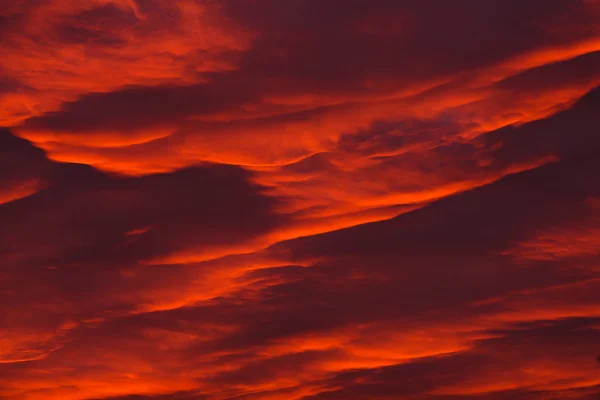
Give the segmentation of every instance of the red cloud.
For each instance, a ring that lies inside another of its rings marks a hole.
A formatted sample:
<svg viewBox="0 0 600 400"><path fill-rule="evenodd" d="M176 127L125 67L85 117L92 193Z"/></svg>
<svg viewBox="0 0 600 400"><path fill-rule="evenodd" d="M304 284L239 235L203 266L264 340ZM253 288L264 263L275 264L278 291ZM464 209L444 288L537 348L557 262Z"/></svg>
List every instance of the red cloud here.
<svg viewBox="0 0 600 400"><path fill-rule="evenodd" d="M328 400L379 399L487 400L596 399L600 391L597 360L600 323L600 213L599 160L600 56L599 3L588 0L477 1L393 0L329 2L317 0L186 0L0 1L0 242L0 397L9 400Z"/></svg>

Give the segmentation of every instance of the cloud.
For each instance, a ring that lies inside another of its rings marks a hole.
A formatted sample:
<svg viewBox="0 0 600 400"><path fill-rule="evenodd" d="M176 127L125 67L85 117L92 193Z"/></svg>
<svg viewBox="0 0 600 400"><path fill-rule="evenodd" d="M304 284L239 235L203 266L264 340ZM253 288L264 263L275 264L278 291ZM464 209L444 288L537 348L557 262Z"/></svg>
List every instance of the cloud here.
<svg viewBox="0 0 600 400"><path fill-rule="evenodd" d="M258 1L152 0L36 1L0 2L0 126L0 203L0 397L9 400L291 400L378 399L490 400L593 399L600 393L598 377L600 189L596 183L599 163L600 50L599 9L597 0L475 1L348 1L342 6L315 0Z"/></svg>
<svg viewBox="0 0 600 400"><path fill-rule="evenodd" d="M27 193L0 206L2 220L0 253L5 263L3 270L5 315L2 324L7 330L8 348L2 357L4 361L42 357L45 351L22 348L23 342L38 342L53 330L65 325L72 329L72 319L102 318L106 312L132 312L149 307L167 307L192 301L194 281L193 272L184 266L172 267L170 272L143 266L149 259L184 248L193 247L210 258L252 242L279 224L280 218L271 211L276 201L263 195L260 187L248 183L248 174L237 167L208 165L194 167L172 173L133 178L107 175L83 165L54 163L46 159L42 151L4 131L3 142L10 146L3 160L9 166L24 165L4 178L9 195L31 180L43 182L44 186L33 193ZM151 297L158 292L166 293L187 281L190 286L184 291L181 285L166 304ZM51 330L34 338L20 330L32 324L35 330L39 324ZM52 339L44 349L52 349L57 346ZM29 313L22 314L19 307L27 307ZM40 321L38 313L44 313L46 317Z"/></svg>
<svg viewBox="0 0 600 400"><path fill-rule="evenodd" d="M53 2L26 1L3 5L1 9L2 23L7 38L2 45L5 56L0 64L0 69L34 90L31 94L15 99L27 111L20 113L16 103L3 112L0 120L4 125L59 108L62 102L72 100L85 93L110 91L128 85L165 83L191 83L201 80L200 74L204 72L228 70L233 67L237 53L246 48L250 37L232 25L214 8L207 7L203 2L185 1L167 3L154 1L100 0L84 3L68 0Z"/></svg>
<svg viewBox="0 0 600 400"><path fill-rule="evenodd" d="M594 160L563 161L503 179L497 183L443 200L392 220L282 243L259 254L206 262L191 268L171 267L170 272L155 270L162 284L181 290L190 278L203 276L214 286L219 268L226 274L231 264L254 266L236 274L227 292L216 293L181 308L159 307L148 313L123 312L100 303L104 318L94 320L91 316L70 329L67 343L38 362L40 372L66 365L78 365L77 369L60 374L59 386L77 386L70 398L95 396L77 383L85 377L108 390L109 385L122 393L162 393L194 389L200 396L270 398L286 393L294 398L335 398L432 394L436 396L502 396L496 392L534 397L543 392L560 399L560 393L572 387L594 387L595 372L582 367L587 359L595 362L593 348L596 330L597 273L580 265L583 259L592 264L597 257L580 258L568 269L562 268L567 260L518 260L502 251L544 227L585 219L587 211L576 206L589 195L588 176L596 170ZM144 288L139 286L151 272L144 267L123 283L143 299ZM94 298L119 290L120 282L113 281L103 289L96 279ZM38 385L53 385L43 375L33 374L26 381ZM152 289L149 293L164 300L170 297L169 291ZM285 259L304 266L268 267ZM567 377L561 371L563 362L574 363ZM7 379L14 379L19 369L6 369ZM557 187L547 185L555 180L569 184ZM56 388L49 394L69 397ZM97 355L89 359L80 356L95 351ZM504 378L497 372L513 368ZM473 376L471 365L481 365ZM117 353L121 362L116 366L113 358ZM400 375L411 385L401 385ZM134 389L144 381L144 389ZM527 347L532 340L538 347Z"/></svg>
<svg viewBox="0 0 600 400"><path fill-rule="evenodd" d="M417 398L426 392L431 399L498 399L508 397L522 399L563 398L568 394L577 399L586 399L598 390L594 383L594 369L590 360L588 347L592 345L598 332L587 325L596 321L575 320L499 332L497 338L483 340L467 352L435 359L428 359L409 364L367 371L348 372L333 379L330 385L344 388L330 391L308 398L312 399L395 398L400 395L410 398ZM585 388L561 390L561 386L573 384L573 380L585 376L592 384ZM521 381L531 385L527 390L515 388ZM566 370L565 359L579 361ZM539 389L545 385L554 386L555 390ZM560 370L560 379L551 371Z"/></svg>
<svg viewBox="0 0 600 400"><path fill-rule="evenodd" d="M51 164L46 158L43 151L29 145L26 141L13 136L8 130L0 130L0 177L0 204L8 202L32 194L42 187L46 178L48 168Z"/></svg>
<svg viewBox="0 0 600 400"><path fill-rule="evenodd" d="M20 134L47 149L53 157L65 161L83 160L105 169L139 173L163 171L203 161L211 161L250 165L281 165L318 152L329 151L340 136L379 122L450 115L462 130L486 130L511 123L526 121L546 115L555 106L572 101L600 82L592 66L595 60L584 63L591 72L579 75L563 71L575 68L567 60L599 50L590 4L559 1L532 3L505 2L492 5L466 1L457 6L427 6L419 2L393 3L382 1L367 8L356 2L346 4L343 12L313 1L298 1L283 6L271 1L225 3L214 11L210 3L202 3L200 15L219 14L208 27L228 21L253 37L231 69L206 71L197 81L181 82L164 77L148 83L141 79L132 79L111 89L91 90L27 121L19 129ZM565 62L556 68L561 74L548 74L549 86L523 88L511 92L497 82L547 64ZM171 136L170 153L158 156L147 142ZM580 21L580 29L555 28L566 14ZM131 9L110 4L105 7L134 19ZM125 156L114 147L132 146ZM149 2L157 15L162 3ZM535 13L537 23L525 23ZM181 16L174 5L173 20ZM161 24L151 33L161 35ZM565 81L563 75L577 77ZM468 40L476 33L478 41ZM400 24L401 32L391 29ZM188 52L183 59L192 61Z"/></svg>

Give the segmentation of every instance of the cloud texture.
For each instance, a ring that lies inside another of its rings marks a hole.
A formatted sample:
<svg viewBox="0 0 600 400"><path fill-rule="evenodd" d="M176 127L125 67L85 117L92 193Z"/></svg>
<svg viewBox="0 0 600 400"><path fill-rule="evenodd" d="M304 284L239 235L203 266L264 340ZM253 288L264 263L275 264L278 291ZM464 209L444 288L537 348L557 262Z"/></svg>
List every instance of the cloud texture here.
<svg viewBox="0 0 600 400"><path fill-rule="evenodd" d="M277 0L0 0L0 261L0 398L8 400L417 400L591 400L600 397L600 136L600 3L596 0L375 0L369 1Z"/></svg>

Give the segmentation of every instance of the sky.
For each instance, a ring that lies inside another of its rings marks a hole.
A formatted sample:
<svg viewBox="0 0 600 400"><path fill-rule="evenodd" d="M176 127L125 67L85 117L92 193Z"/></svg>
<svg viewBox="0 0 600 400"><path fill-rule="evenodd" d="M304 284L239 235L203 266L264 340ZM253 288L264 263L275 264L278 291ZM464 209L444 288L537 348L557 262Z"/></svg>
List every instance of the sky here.
<svg viewBox="0 0 600 400"><path fill-rule="evenodd" d="M600 395L600 0L0 0L0 400L594 400Z"/></svg>

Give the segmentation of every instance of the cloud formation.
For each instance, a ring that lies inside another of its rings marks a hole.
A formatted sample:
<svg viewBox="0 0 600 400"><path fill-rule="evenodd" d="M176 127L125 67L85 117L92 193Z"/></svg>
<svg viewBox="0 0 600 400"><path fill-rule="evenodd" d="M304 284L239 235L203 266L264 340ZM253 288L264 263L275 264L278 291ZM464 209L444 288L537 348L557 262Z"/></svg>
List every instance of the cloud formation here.
<svg viewBox="0 0 600 400"><path fill-rule="evenodd" d="M600 165L600 4L597 0L491 1L346 1L343 5L314 0L188 0L0 1L0 308L0 398L10 400L331 400L374 399L492 400L595 399L600 395L600 186L596 183Z"/></svg>

